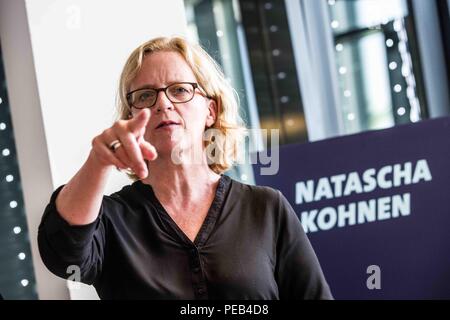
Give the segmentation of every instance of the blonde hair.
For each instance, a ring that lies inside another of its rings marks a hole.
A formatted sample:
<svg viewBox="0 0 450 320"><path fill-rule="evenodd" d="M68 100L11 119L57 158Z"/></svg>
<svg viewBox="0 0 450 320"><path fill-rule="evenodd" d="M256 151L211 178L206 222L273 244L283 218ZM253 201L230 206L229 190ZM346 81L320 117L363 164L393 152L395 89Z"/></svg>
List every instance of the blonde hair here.
<svg viewBox="0 0 450 320"><path fill-rule="evenodd" d="M213 161L208 161L209 168L216 173L220 174L231 168L239 157L239 145L244 137L245 125L239 113L239 101L237 93L227 81L220 67L208 53L199 45L191 43L180 37L159 37L144 43L133 51L126 62L121 74L117 99L118 119L129 119L130 111L126 96L132 82L141 68L145 56L155 52L177 52L182 55L192 70L198 83L208 96L215 100L217 107L217 119L211 128L218 130L222 136L208 139L205 143L205 147L214 142ZM130 178L135 181L139 179L135 174L127 173Z"/></svg>

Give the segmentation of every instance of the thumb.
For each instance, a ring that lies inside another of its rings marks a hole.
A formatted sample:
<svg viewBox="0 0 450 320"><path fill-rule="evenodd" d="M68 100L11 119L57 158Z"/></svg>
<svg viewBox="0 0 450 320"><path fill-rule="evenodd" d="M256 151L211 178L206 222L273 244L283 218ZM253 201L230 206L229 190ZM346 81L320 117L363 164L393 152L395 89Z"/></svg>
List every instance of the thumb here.
<svg viewBox="0 0 450 320"><path fill-rule="evenodd" d="M150 111L147 107L141 111L134 117L128 122L128 127L131 132L137 135L140 135L147 124L150 118Z"/></svg>

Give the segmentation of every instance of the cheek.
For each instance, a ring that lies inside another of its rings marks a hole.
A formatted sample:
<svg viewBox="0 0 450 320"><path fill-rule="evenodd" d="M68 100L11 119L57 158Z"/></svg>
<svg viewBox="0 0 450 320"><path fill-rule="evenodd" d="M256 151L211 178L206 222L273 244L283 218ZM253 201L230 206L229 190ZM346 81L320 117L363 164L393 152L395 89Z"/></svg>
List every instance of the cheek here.
<svg viewBox="0 0 450 320"><path fill-rule="evenodd" d="M185 119L185 126L190 135L194 137L200 137L202 136L204 131L205 131L206 121L204 116L202 115L198 115L196 116L190 117L187 119Z"/></svg>
<svg viewBox="0 0 450 320"><path fill-rule="evenodd" d="M186 128L188 128L193 131L198 132L202 132L205 130L207 113L207 108L204 104L199 104L195 106L190 106L181 112L180 111L180 115L185 123Z"/></svg>

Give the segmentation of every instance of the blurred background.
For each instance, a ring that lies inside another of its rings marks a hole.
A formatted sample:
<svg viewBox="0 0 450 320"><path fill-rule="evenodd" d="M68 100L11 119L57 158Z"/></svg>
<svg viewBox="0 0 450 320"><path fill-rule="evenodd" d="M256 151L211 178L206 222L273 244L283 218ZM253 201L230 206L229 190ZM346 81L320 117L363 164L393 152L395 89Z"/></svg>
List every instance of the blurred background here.
<svg viewBox="0 0 450 320"><path fill-rule="evenodd" d="M121 69L130 52L141 43L154 37L165 35L181 35L201 44L221 65L228 79L239 95L243 118L251 129L279 129L281 144L304 143L450 115L450 0L157 0L108 1L104 0L0 0L0 292L5 299L98 299L91 286L73 287L49 273L39 257L36 240L38 224L52 191L72 177L87 158L92 138L111 125L115 116L114 101ZM255 183L250 165L240 165L226 173L234 178L246 183ZM109 182L106 194L114 192L130 182L125 176L115 172ZM260 150L263 137L254 132L250 140L250 151Z"/></svg>

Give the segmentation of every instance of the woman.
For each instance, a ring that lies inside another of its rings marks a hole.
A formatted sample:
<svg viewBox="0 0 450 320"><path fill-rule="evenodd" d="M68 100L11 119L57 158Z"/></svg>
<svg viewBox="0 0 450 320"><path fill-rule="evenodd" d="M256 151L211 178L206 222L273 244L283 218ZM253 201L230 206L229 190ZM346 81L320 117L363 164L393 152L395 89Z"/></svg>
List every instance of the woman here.
<svg viewBox="0 0 450 320"><path fill-rule="evenodd" d="M237 103L232 89L215 63L203 49L180 38L156 38L142 45L131 54L122 72L118 99L120 120L93 139L91 152L83 166L69 182L55 190L45 211L39 230L38 240L42 258L48 269L60 277L69 278L68 269L79 268L82 282L94 285L100 297L104 299L309 299L327 299L332 297L314 252L292 208L279 191L269 188L242 184L222 174L232 165L242 132ZM109 196L102 196L110 169L131 169L132 184ZM205 142L205 133L212 129L221 134ZM193 161L195 155L201 154L200 161ZM210 152L205 152L212 143L215 148Z"/></svg>

